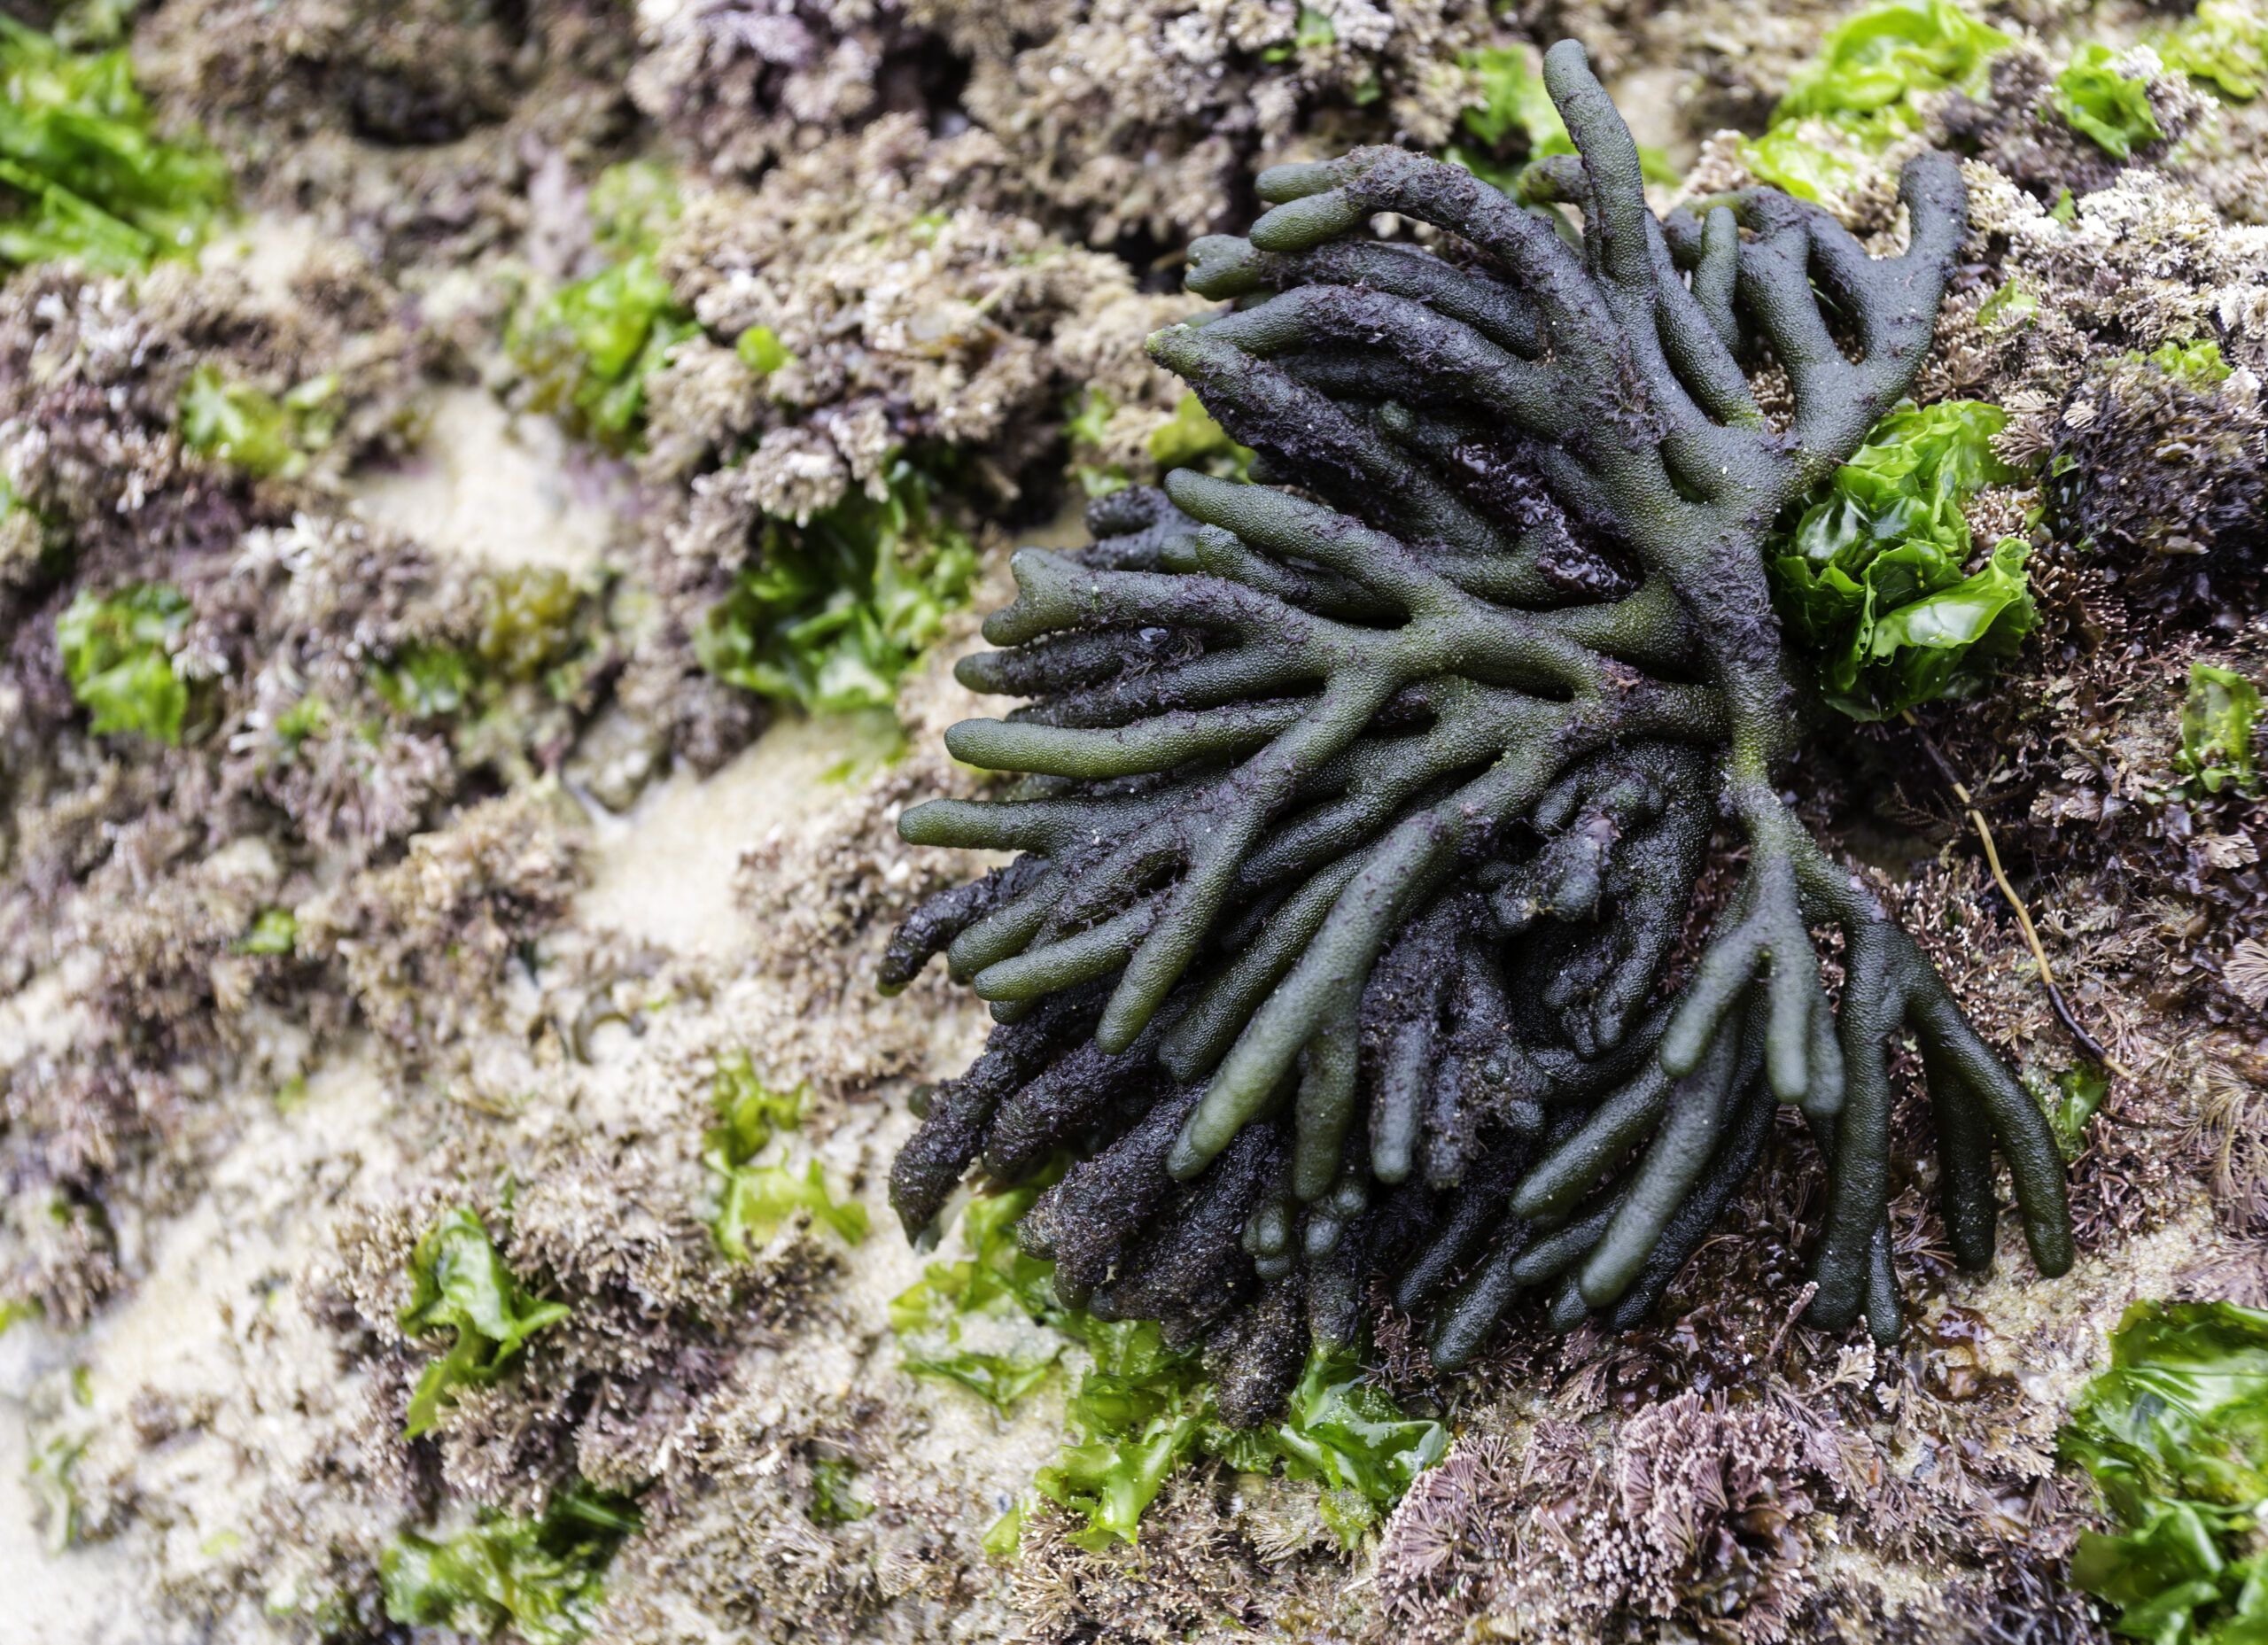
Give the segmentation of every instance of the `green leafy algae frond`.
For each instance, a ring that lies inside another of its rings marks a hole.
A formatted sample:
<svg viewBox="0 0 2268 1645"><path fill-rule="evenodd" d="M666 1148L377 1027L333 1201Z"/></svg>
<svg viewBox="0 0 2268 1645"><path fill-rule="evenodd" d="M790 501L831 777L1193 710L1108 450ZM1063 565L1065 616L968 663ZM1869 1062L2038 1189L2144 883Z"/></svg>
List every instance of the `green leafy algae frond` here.
<svg viewBox="0 0 2268 1645"><path fill-rule="evenodd" d="M2196 662L2191 665L2188 690L2180 715L2181 748L2176 761L2180 771L2207 794L2217 794L2230 785L2249 795L2257 788L2253 739L2263 701L2257 689L2246 677L2224 668Z"/></svg>
<svg viewBox="0 0 2268 1645"><path fill-rule="evenodd" d="M529 380L532 408L560 417L573 431L617 451L633 445L645 423L645 380L666 362L670 350L699 330L655 264L655 247L680 210L678 196L666 174L649 164L635 162L609 169L593 184L588 203L595 246L611 260L601 270L563 286L517 317L508 340L512 354Z"/></svg>
<svg viewBox="0 0 2268 1645"><path fill-rule="evenodd" d="M380 1555L380 1582L387 1618L395 1623L422 1627L447 1627L460 1634L487 1640L509 1626L524 1645L572 1645L588 1633L602 1596L604 1571L622 1540L638 1528L641 1517L630 1499L579 1485L556 1494L540 1518L516 1517L484 1509L474 1523L443 1538L402 1532Z"/></svg>
<svg viewBox="0 0 2268 1645"><path fill-rule="evenodd" d="M261 910L244 936L230 945L232 953L266 957L291 955L295 950L299 933L299 920L290 909L272 907Z"/></svg>
<svg viewBox="0 0 2268 1645"><path fill-rule="evenodd" d="M960 1222L967 1258L926 1265L922 1279L891 1300L889 1323L905 1346L904 1367L909 1373L956 1384L1005 1412L1044 1381L1060 1354L1062 1344L1021 1328L1029 1323L1068 1323L1068 1311L1059 1307L1050 1283L1054 1264L1024 1254L1014 1236L1014 1226L1029 1209L1042 1190L1037 1182L1006 1194L977 1198L967 1206ZM988 1320L1005 1330L987 1331L982 1323Z"/></svg>
<svg viewBox="0 0 2268 1645"><path fill-rule="evenodd" d="M719 1251L730 1260L742 1262L797 1209L804 1210L854 1245L864 1238L869 1224L866 1207L853 1202L837 1202L828 1194L822 1166L813 1158L800 1176L781 1160L762 1158L781 1133L792 1133L804 1116L803 1091L773 1092L757 1078L745 1051L720 1064L711 1093L721 1122L705 1134L703 1161L710 1178L704 1216Z"/></svg>
<svg viewBox="0 0 2268 1645"><path fill-rule="evenodd" d="M1844 143L1875 155L1922 128L1915 100L1919 95L1950 90L1977 94L1985 88L1991 58L2014 43L2014 37L1969 15L1948 0L1884 0L1856 13L1826 34L1814 58L1796 74L1761 137L1743 146L1743 159L1755 175L1801 199L1821 200L1848 186L1854 175L1834 149Z"/></svg>
<svg viewBox="0 0 2268 1645"><path fill-rule="evenodd" d="M854 1463L842 1457L820 1457L811 1463L812 1496L808 1515L813 1523L826 1526L843 1525L870 1517L875 1511L874 1505L855 1494L858 1468Z"/></svg>
<svg viewBox="0 0 2268 1645"><path fill-rule="evenodd" d="M374 665L369 671L369 682L381 699L407 718L422 720L444 718L460 713L472 699L475 688L474 671L464 654L452 647L415 641L404 647L391 664Z"/></svg>
<svg viewBox="0 0 2268 1645"><path fill-rule="evenodd" d="M2254 99L2268 83L2268 14L2241 0L2202 0L2194 13L2156 45L2165 66L2208 83L2223 97L2240 103Z"/></svg>
<svg viewBox="0 0 2268 1645"><path fill-rule="evenodd" d="M2087 136L2113 157L2124 160L2141 144L2160 140L2165 136L2150 105L2144 81L2121 76L2111 65L2117 54L2098 43L2084 44L2053 82L2052 103L2074 129Z"/></svg>
<svg viewBox="0 0 2268 1645"><path fill-rule="evenodd" d="M479 574L472 582L478 597L478 621L451 636L408 640L364 663L364 678L373 695L395 714L413 722L450 722L461 755L476 761L493 757L500 738L509 741L548 702L572 702L585 689L591 672L607 656L603 621L592 587L557 568L528 566ZM278 719L276 731L289 742L325 729L329 710L312 696Z"/></svg>
<svg viewBox="0 0 2268 1645"><path fill-rule="evenodd" d="M2210 338L2186 344L2168 341L2147 354L2133 350L2123 357L2130 363L2152 366L2199 393L2208 393L2233 374L2218 344Z"/></svg>
<svg viewBox="0 0 2268 1645"><path fill-rule="evenodd" d="M413 1297L397 1317L400 1330L413 1339L443 1329L454 1331L454 1340L444 1355L428 1365L414 1393L406 1416L405 1432L411 1439L431 1431L458 1387L491 1385L529 1338L571 1315L566 1304L541 1301L529 1295L498 1252L480 1218L470 1208L459 1207L447 1214L417 1242L408 1266Z"/></svg>
<svg viewBox="0 0 2268 1645"><path fill-rule="evenodd" d="M2083 1535L2071 1560L2071 1581L2122 1609L2115 1632L2162 1645L2239 1645L2268 1633L2268 1558L2258 1549L2260 1513L2268 1504L2268 1312L2218 1302L2144 1303L2130 1307L2111 1340L2112 1363L2082 1393L2060 1442L2062 1455L2093 1476L2120 1530Z"/></svg>
<svg viewBox="0 0 2268 1645"><path fill-rule="evenodd" d="M1147 440L1148 451L1162 469L1193 468L1241 480L1247 477L1253 452L1236 444L1206 410L1200 399L1193 392L1185 392L1177 403L1173 419L1152 432Z"/></svg>
<svg viewBox="0 0 2268 1645"><path fill-rule="evenodd" d="M1096 1367L1085 1374L1066 1412L1074 1438L1035 1479L1036 1492L1087 1522L1071 1540L1094 1551L1137 1540L1139 1519L1174 1471L1200 1455L1216 1456L1240 1473L1269 1473L1280 1465L1286 1478L1317 1482L1324 1489L1318 1508L1328 1528L1350 1549L1449 1449L1449 1433L1439 1423L1406 1416L1382 1389L1367 1380L1352 1353L1312 1350L1280 1419L1257 1428L1236 1429L1223 1423L1199 1354L1169 1349L1155 1323L1138 1322L1107 1327L1090 1335Z"/></svg>
<svg viewBox="0 0 2268 1645"><path fill-rule="evenodd" d="M1509 192L1518 193L1524 166L1550 156L1575 154L1575 146L1542 79L1531 47L1513 46L1476 48L1462 54L1458 63L1471 73L1478 97L1459 116L1460 140L1441 150L1441 157ZM1680 175L1662 150L1641 144L1638 151L1646 181L1674 185Z"/></svg>
<svg viewBox="0 0 2268 1645"><path fill-rule="evenodd" d="M251 384L229 382L209 363L195 369L182 394L177 424L183 444L191 450L226 462L256 477L295 478L306 471L311 455L328 446L335 430L337 414L331 405L340 384L336 374L327 373L297 385L279 399Z"/></svg>
<svg viewBox="0 0 2268 1645"><path fill-rule="evenodd" d="M79 54L11 18L0 15L0 264L27 264L71 257L102 273L138 271L159 255L190 250L229 194L229 173L221 157L199 144L163 140L156 134L151 112L134 85L125 50Z"/></svg>
<svg viewBox="0 0 2268 1645"><path fill-rule="evenodd" d="M1772 118L1775 126L1814 114L1850 121L1888 115L1918 93L1953 89L1974 93L1984 89L1991 58L2015 43L2012 35L1976 19L1947 0L1885 0L1855 13L1826 34L1814 59L1795 75Z"/></svg>
<svg viewBox="0 0 2268 1645"><path fill-rule="evenodd" d="M2022 478L1993 456L1989 441L2007 423L2004 411L1977 401L1947 401L1922 409L1904 404L1876 425L1860 447L1815 494L1771 563L1776 604L1793 633L1821 655L1820 682L1824 701L1854 718L1873 721L1938 697L1971 694L1988 679L1990 659L2010 655L2038 624L2023 569L2028 547L2020 538L2004 538L1974 575L1963 574L1973 545L1962 508L1984 485Z"/></svg>
<svg viewBox="0 0 2268 1645"><path fill-rule="evenodd" d="M737 576L729 592L704 614L694 637L695 655L705 670L731 684L820 713L891 707L899 679L916 656L940 635L948 613L965 603L976 575L976 549L936 506L936 487L928 476L903 459L894 465L880 500L857 490L805 523L766 519L759 552Z"/></svg>
<svg viewBox="0 0 2268 1645"><path fill-rule="evenodd" d="M1348 1548L1448 1449L1448 1433L1435 1422L1409 1419L1383 1391L1365 1380L1353 1352L1313 1350L1282 1414L1254 1426L1239 1390L1219 1384L1204 1354L1170 1347L1154 1321L1111 1319L1061 1302L1054 1281L1056 1263L1026 1253L1014 1232L1050 1179L1045 1177L1012 1192L973 1199L961 1219L968 1259L928 1265L923 1280L892 1301L891 1325L908 1346L903 1365L910 1373L956 1383L1006 1412L1047 1377L1068 1342L1084 1346L1092 1361L1066 1406L1069 1436L1056 1460L1035 1477L1034 1491L1087 1522L1073 1540L1093 1550L1136 1540L1140 1518L1173 1472L1200 1455L1218 1456L1242 1472L1270 1472L1280 1463L1288 1477L1323 1484L1324 1518ZM1060 1339L1015 1351L976 1348L972 1322L1038 1327ZM1016 1543L1019 1509L987 1538L988 1550L1006 1555Z"/></svg>
<svg viewBox="0 0 2268 1645"><path fill-rule="evenodd" d="M169 744L178 744L190 702L189 685L176 672L172 657L193 613L185 596L170 584L132 585L103 596L83 589L56 621L56 638L65 673L74 698L93 713L89 729L97 733L131 733Z"/></svg>

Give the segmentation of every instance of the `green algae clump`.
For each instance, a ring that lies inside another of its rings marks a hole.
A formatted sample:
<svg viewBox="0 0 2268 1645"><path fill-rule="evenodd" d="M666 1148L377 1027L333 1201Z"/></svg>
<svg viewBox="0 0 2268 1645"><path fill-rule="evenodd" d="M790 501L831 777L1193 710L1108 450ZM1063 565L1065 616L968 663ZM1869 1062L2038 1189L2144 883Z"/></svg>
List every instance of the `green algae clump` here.
<svg viewBox="0 0 2268 1645"><path fill-rule="evenodd" d="M190 702L190 688L175 670L173 654L193 613L185 596L170 584L132 585L103 596L83 589L56 619L56 638L66 680L75 699L92 712L89 729L96 733L128 733L170 745L179 743Z"/></svg>
<svg viewBox="0 0 2268 1645"><path fill-rule="evenodd" d="M1990 58L2014 43L2014 36L1975 19L1948 0L1883 0L1853 14L1826 33L1811 61L1795 75L1773 116L1775 125L1814 115L1854 122L1884 116L1919 93L1954 89L1974 93L1983 89Z"/></svg>
<svg viewBox="0 0 2268 1645"><path fill-rule="evenodd" d="M803 1091L773 1092L758 1079L744 1051L722 1061L714 1078L711 1095L721 1122L705 1132L703 1162L709 1177L703 1214L719 1252L731 1261L743 1262L795 1210L804 1210L853 1245L862 1241L869 1227L866 1208L858 1204L837 1202L827 1193L822 1165L813 1158L800 1176L781 1160L760 1158L783 1133L792 1133L804 1117Z"/></svg>
<svg viewBox="0 0 2268 1645"><path fill-rule="evenodd" d="M1922 128L1913 103L1918 95L1950 90L1979 94L1986 85L1991 58L2014 43L2014 36L1972 18L1948 0L1883 0L1853 14L1827 33L1812 61L1796 75L1772 115L1768 131L1741 147L1744 159L1753 175L1798 198L1817 201L1844 191L1855 175L1835 147L1846 144L1872 155Z"/></svg>
<svg viewBox="0 0 2268 1645"><path fill-rule="evenodd" d="M337 418L330 405L340 385L337 374L324 374L293 387L279 400L250 384L228 381L214 365L198 366L182 392L177 423L183 444L190 450L223 461L255 477L297 478L306 471L311 456L330 443Z"/></svg>
<svg viewBox="0 0 2268 1645"><path fill-rule="evenodd" d="M1946 401L1922 409L1905 404L1887 416L1807 507L1771 563L1779 610L1797 637L1822 654L1820 679L1823 700L1855 719L1879 719L1943 696L1972 694L1987 682L1992 659L2010 655L2038 624L2023 569L2028 547L2021 539L2004 539L1974 575L1963 575L1973 545L1962 508L1983 485L2022 478L1992 454L1990 440L2008 421L2000 408L1973 401Z"/></svg>
<svg viewBox="0 0 2268 1645"><path fill-rule="evenodd" d="M2052 102L2070 125L2115 158L2126 160L2140 144L2163 140L2164 134L2150 105L2144 81L2120 76L2111 66L2116 54L2098 43L2084 44L2053 82Z"/></svg>
<svg viewBox="0 0 2268 1645"><path fill-rule="evenodd" d="M455 1339L444 1355L428 1364L415 1390L405 1419L405 1434L412 1439L431 1430L458 1387L491 1385L529 1338L570 1315L566 1304L540 1301L529 1295L502 1258L477 1214L460 1207L446 1214L417 1242L408 1267L413 1294L397 1318L400 1331L413 1339L443 1329L453 1331Z"/></svg>
<svg viewBox="0 0 2268 1645"><path fill-rule="evenodd" d="M1345 1352L1310 1354L1281 1420L1256 1424L1247 1392L1218 1380L1226 1369L1217 1359L1170 1345L1153 1321L1113 1321L1060 1301L1054 1263L1023 1252L1014 1234L1048 1179L970 1202L960 1222L970 1257L926 1267L924 1279L893 1300L889 1313L908 1373L959 1385L1005 1414L1055 1370L1067 1342L1084 1346L1092 1360L1066 1406L1070 1434L1057 1458L1035 1477L1034 1491L1085 1522L1071 1540L1093 1552L1137 1540L1142 1516L1172 1473L1200 1455L1216 1455L1241 1472L1270 1472L1280 1464L1289 1478L1323 1483L1324 1519L1349 1548L1448 1448L1448 1433L1438 1423L1408 1418ZM964 1334L969 1322L987 1316L1045 1327L1061 1340L1015 1354L976 1349ZM1004 1558L1016 1548L1023 1508L1016 1509L987 1535L986 1550Z"/></svg>
<svg viewBox="0 0 2268 1645"><path fill-rule="evenodd" d="M125 49L78 54L10 17L0 16L0 264L26 264L71 258L100 273L128 274L144 268L155 257L190 251L230 194L228 169L220 155L199 144L167 141L157 136L150 111L134 84Z"/></svg>
<svg viewBox="0 0 2268 1645"><path fill-rule="evenodd" d="M1060 1325L1068 1320L1049 1285L1052 1265L1023 1253L1014 1237L1014 1226L1030 1208L1041 1188L1031 1183L1005 1194L976 1198L963 1213L960 1225L969 1256L955 1261L926 1264L922 1279L891 1300L888 1317L904 1348L903 1367L911 1374L956 1384L1005 1413L1045 1379L1061 1353L1060 1341L1032 1347L982 1346L969 1328L972 1321L1025 1319Z"/></svg>
<svg viewBox="0 0 2268 1645"><path fill-rule="evenodd" d="M443 1538L403 1532L386 1547L380 1556L379 1579L386 1616L392 1623L447 1629L485 1640L509 1627L525 1645L573 1645L590 1630L602 1597L604 1571L620 1542L640 1526L641 1516L629 1498L579 1485L555 1493L541 1517L527 1518L481 1509L474 1523Z"/></svg>
<svg viewBox="0 0 2268 1645"><path fill-rule="evenodd" d="M2233 101L2248 102L2258 97L2268 81L2268 19L2241 0L2202 0L2194 12L2156 44L2165 66L2210 84L2220 95Z"/></svg>
<svg viewBox="0 0 2268 1645"><path fill-rule="evenodd" d="M818 712L841 712L893 706L898 680L915 657L941 634L947 615L965 602L976 574L975 547L939 508L935 483L903 459L892 467L881 499L857 490L803 524L768 518L763 523L760 551L701 618L693 638L696 658L710 673L734 685Z"/></svg>
<svg viewBox="0 0 2268 1645"><path fill-rule="evenodd" d="M2071 1561L2071 1582L2121 1608L2116 1632L2164 1645L2241 1645L2268 1629L2268 1564L2256 1548L2260 1512L2268 1506L2268 1312L2223 1302L2143 1303L2130 1307L2111 1340L2112 1363L2082 1392L2059 1443L2062 1455L2093 1477L2120 1530L2083 1533Z"/></svg>
<svg viewBox="0 0 2268 1645"><path fill-rule="evenodd" d="M2258 788L2253 737L2263 704L2259 692L2249 679L2230 670L2199 662L2191 665L2188 689L2180 714L2180 749L2175 762L2179 771L2206 794L2218 794L2226 786L2249 795Z"/></svg>
<svg viewBox="0 0 2268 1645"><path fill-rule="evenodd" d="M634 446L645 424L645 380L666 363L671 349L700 330L655 263L655 247L680 211L679 196L666 173L648 162L633 162L610 168L593 184L587 201L594 245L608 260L598 271L568 283L516 315L506 342L528 381L531 408L560 418L569 429L616 452Z"/></svg>

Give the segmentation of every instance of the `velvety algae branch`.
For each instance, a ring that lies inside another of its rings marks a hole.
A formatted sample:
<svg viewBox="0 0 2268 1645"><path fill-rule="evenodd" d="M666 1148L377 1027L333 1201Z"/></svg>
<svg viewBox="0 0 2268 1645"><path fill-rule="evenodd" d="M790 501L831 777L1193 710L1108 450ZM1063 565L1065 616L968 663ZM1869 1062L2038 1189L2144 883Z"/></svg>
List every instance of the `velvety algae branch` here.
<svg viewBox="0 0 2268 1645"><path fill-rule="evenodd" d="M1799 1106L1829 1169L1807 1320L1893 1341L1902 1324L1888 1231L1890 1058L1901 1032L1919 1038L1936 1117L1944 1216L1958 1262L1984 1269L1995 1247L1994 1150L2008 1161L2034 1263L2052 1276L2073 1261L2062 1166L2046 1121L1895 919L1798 823L1774 782L1816 704L1774 613L1763 550L1775 519L1847 461L1914 380L1966 224L1966 188L1949 158L1922 152L1901 174L1908 247L1873 260L1826 211L1761 186L1653 215L1630 134L1573 41L1546 54L1544 81L1578 151L1535 165L1522 203L1459 167L1391 148L1262 174L1268 211L1245 237L1196 241L1187 283L1234 311L1166 329L1148 346L1257 459L1250 485L1183 470L1095 504L1086 547L1015 556L1016 601L990 617L962 683L1029 701L1003 719L963 721L945 735L956 758L1016 779L993 799L936 801L903 814L907 842L1020 852L1014 863L934 898L898 931L882 982L902 987L935 952L990 1005L997 1025L979 1061L936 1090L891 1174L891 1198L910 1236L928 1231L972 1164L1005 1185L1077 1156L1019 1225L1025 1250L1054 1261L1057 1294L1101 1318L1155 1318L1177 1346L1204 1342L1232 1421L1272 1416L1306 1352L1353 1341L1364 1276L1384 1270L1441 1370L1465 1364L1517 1293L1544 1287L1554 1324L1641 1323L1756 1164L1779 1103ZM1680 988L1663 982L1720 817L1747 847L1744 874ZM1786 371L1793 415L1775 427L1751 382L1767 357ZM1441 230L1439 251L1365 237L1382 212ZM1812 927L1841 935L1842 997L1830 1006Z"/></svg>

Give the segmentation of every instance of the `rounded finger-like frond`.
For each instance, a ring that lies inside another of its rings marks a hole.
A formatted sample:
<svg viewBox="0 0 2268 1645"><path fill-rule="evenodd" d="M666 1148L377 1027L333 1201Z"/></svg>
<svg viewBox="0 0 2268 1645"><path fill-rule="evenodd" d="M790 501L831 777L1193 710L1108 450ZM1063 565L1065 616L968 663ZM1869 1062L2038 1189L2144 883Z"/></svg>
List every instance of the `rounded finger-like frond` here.
<svg viewBox="0 0 2268 1645"><path fill-rule="evenodd" d="M2035 1261L2052 1274L2070 1260L2061 1168L2045 1123L1911 942L1812 842L1775 787L1804 701L1763 581L1763 532L1904 390L1922 360L1964 213L1958 171L1939 156L1907 167L1908 252L1874 260L1817 208L1757 190L1655 219L1627 130L1573 42L1547 55L1544 78L1578 151L1537 166L1515 199L1458 167L1394 148L1263 173L1259 221L1190 248L1188 286L1235 308L1166 329L1148 346L1254 458L1254 484L1188 470L1097 500L1084 547L1015 555L1016 594L958 677L1018 704L946 733L955 757L1004 776L998 793L906 810L907 840L1007 852L1014 861L922 906L890 943L879 980L903 989L934 954L992 1005L998 1027L968 1073L937 1086L890 1179L908 1232L926 1234L971 1168L1006 1183L1062 1168L1021 1227L1066 1306L1159 1321L1174 1345L1202 1344L1231 1421L1267 1416L1296 1365L1301 1331L1327 1347L1357 1339L1373 1283L1420 1318L1436 1369L1463 1366L1524 1296L1554 1328L1636 1326L1673 1291L1798 1104L1828 1166L1811 1320L1894 1335L1902 1313L1888 1237L1892 1036L1917 1036L1937 1122L1940 1190L1956 1259L1973 1267L1992 1254L1995 1153L2008 1162ZM1723 823L1746 854L1733 898L1705 932L1692 911ZM1770 360L1793 386L1793 425L1768 432L1748 374ZM1845 982L1831 1010L1814 927L1842 928ZM1371 236L1379 213L1433 226L1424 246ZM1581 233L1548 216L1548 200L1580 206Z"/></svg>

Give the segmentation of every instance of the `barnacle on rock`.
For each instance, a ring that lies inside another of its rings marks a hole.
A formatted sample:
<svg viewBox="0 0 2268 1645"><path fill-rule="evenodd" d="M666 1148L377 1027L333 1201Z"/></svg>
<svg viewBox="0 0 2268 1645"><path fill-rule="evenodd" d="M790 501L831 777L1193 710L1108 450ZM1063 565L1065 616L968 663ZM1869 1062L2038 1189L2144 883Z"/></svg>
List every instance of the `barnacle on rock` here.
<svg viewBox="0 0 2268 1645"><path fill-rule="evenodd" d="M1296 1298L1318 1343L1351 1341L1363 1276L1383 1267L1443 1370L1468 1361L1516 1292L1551 1285L1555 1323L1643 1319L1753 1167L1778 1102L1799 1104L1831 1168L1810 1320L1894 1338L1900 1324L1887 1219L1891 1037L1919 1038L1937 1113L1945 1219L1961 1263L1983 1268L1995 1245L1994 1145L2008 1158L2035 1261L2054 1275L2072 1260L2062 1167L2045 1119L1970 1025L1923 954L1855 877L1829 861L1775 788L1809 701L1773 617L1760 547L1774 518L1849 456L1915 376L1965 225L1966 191L1952 161L1924 152L1903 171L1910 249L1872 261L1826 211L1756 188L1656 219L1644 205L1638 152L1575 43L1546 56L1546 81L1580 153L1542 161L1529 187L1582 212L1579 239L1462 170L1394 149L1262 174L1270 211L1245 238L1198 241L1188 283L1239 311L1159 332L1150 343L1274 484L1243 485L1188 471L1098 501L1084 550L1016 555L1017 601L990 617L963 683L1032 700L1004 720L957 725L946 744L965 763L1023 776L995 801L935 801L900 818L907 841L1024 853L913 917L884 966L897 984L941 949L998 1022L977 1064L939 1089L891 1173L891 1199L910 1234L929 1229L971 1161L1016 1182L1064 1147L1081 1157L1021 1224L1026 1249L1055 1260L1057 1289L1103 1317L1156 1317L1177 1345L1210 1338L1233 1379L1239 1342L1275 1343L1250 1322ZM1746 873L1682 990L1660 988L1720 810L1745 837ZM1386 212L1440 229L1454 256L1350 237ZM1746 376L1768 354L1788 375L1793 420L1771 431ZM1809 931L1840 928L1845 984L1831 1011Z"/></svg>

